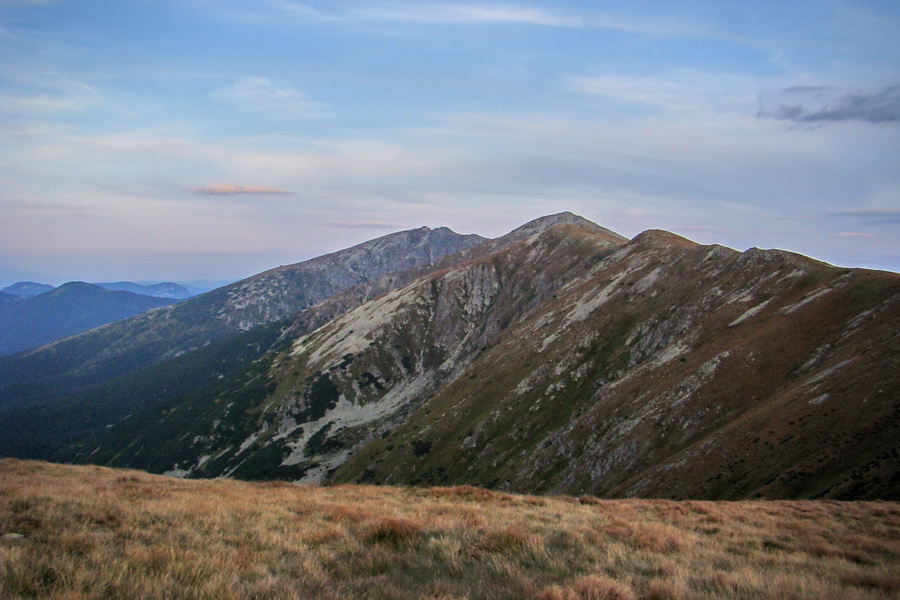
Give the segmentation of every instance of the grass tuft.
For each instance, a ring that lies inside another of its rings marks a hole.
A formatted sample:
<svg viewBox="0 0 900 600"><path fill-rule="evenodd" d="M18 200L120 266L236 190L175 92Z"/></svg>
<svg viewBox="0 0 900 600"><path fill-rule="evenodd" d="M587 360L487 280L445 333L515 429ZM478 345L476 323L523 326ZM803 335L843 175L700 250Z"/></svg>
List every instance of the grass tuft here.
<svg viewBox="0 0 900 600"><path fill-rule="evenodd" d="M380 521L374 525L365 537L368 543L383 544L397 547L408 546L415 542L418 538L421 532L421 525L418 523L409 519L401 518L389 518Z"/></svg>

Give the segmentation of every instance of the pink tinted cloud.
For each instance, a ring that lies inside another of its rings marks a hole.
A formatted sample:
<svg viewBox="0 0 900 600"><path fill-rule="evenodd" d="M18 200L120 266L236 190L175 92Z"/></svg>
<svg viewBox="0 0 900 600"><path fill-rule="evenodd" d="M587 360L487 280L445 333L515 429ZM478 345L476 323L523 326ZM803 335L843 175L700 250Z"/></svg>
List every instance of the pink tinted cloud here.
<svg viewBox="0 0 900 600"><path fill-rule="evenodd" d="M199 187L194 189L195 193L207 195L236 195L243 194L266 195L275 195L292 194L293 192L278 189L265 186L250 186L230 184L214 184L212 185Z"/></svg>

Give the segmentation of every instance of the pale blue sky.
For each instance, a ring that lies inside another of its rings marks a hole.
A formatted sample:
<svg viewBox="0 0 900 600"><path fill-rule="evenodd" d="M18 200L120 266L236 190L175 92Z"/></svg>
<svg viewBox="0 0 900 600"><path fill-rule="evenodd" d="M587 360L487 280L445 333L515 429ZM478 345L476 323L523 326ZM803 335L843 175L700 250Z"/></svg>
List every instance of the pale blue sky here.
<svg viewBox="0 0 900 600"><path fill-rule="evenodd" d="M27 278L58 284L66 280L233 279L331 251L393 231L426 225L495 237L534 217L569 209L629 237L649 228L665 228L704 243L785 248L845 266L900 269L900 1L661 2L396 2L257 0L0 0L0 285Z"/></svg>

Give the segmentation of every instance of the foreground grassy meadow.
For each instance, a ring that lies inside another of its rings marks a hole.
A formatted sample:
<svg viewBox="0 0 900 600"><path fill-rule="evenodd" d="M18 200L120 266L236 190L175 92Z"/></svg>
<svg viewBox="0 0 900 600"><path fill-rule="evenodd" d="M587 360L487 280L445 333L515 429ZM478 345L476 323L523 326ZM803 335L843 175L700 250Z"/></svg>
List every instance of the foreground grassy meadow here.
<svg viewBox="0 0 900 600"><path fill-rule="evenodd" d="M539 599L543 600L743 598L875 599L900 597L900 504L889 502L754 501L730 502L627 500L512 495L468 487L412 488L361 486L320 487L221 480L179 480L133 471L0 459L0 598L85 599L91 598L264 599Z"/></svg>

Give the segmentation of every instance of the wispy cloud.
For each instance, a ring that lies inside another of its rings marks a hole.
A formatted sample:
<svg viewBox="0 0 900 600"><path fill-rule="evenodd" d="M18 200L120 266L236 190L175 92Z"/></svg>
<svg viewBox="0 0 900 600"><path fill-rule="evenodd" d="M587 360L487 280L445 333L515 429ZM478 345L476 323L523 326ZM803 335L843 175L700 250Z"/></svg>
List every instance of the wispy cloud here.
<svg viewBox="0 0 900 600"><path fill-rule="evenodd" d="M509 5L441 4L409 3L393 3L374 7L367 7L357 11L359 16L383 20L402 21L422 23L463 24L523 24L556 27L580 27L585 24L583 18L554 14L541 9Z"/></svg>
<svg viewBox="0 0 900 600"><path fill-rule="evenodd" d="M775 103L775 107L770 109L761 105L757 117L791 121L798 123L827 123L847 121L861 121L871 123L900 123L900 84L894 84L875 91L841 92L835 88L824 86L796 86L785 89Z"/></svg>
<svg viewBox="0 0 900 600"><path fill-rule="evenodd" d="M855 232L838 232L831 235L834 237L841 237L845 238L849 237L870 238L874 238L877 236L871 233Z"/></svg>
<svg viewBox="0 0 900 600"><path fill-rule="evenodd" d="M0 0L0 7L5 6L34 6L53 3L59 0Z"/></svg>
<svg viewBox="0 0 900 600"><path fill-rule="evenodd" d="M516 25L561 28L585 28L608 29L641 35L721 37L723 33L714 29L707 23L697 21L681 15L675 17L653 16L634 17L621 13L611 13L592 10L562 11L506 2L488 3L399 1L387 2L350 2L337 6L316 5L296 0L269 0L264 3L259 3L251 10L243 6L233 9L230 14L235 19L255 21L290 18L323 22L379 22L433 25Z"/></svg>
<svg viewBox="0 0 900 600"><path fill-rule="evenodd" d="M868 209L861 209L841 211L831 211L824 214L827 217L858 219L862 225L881 225L896 224L900 223L900 210L887 208L870 208Z"/></svg>
<svg viewBox="0 0 900 600"><path fill-rule="evenodd" d="M310 118L323 116L326 108L325 104L311 100L304 92L282 81L277 81L262 77L243 77L226 87L214 91L211 97L215 100L229 104L241 110L283 119Z"/></svg>
<svg viewBox="0 0 900 600"><path fill-rule="evenodd" d="M570 78L567 82L567 90L607 98L611 100L653 106L668 106L679 99L678 88L674 82L658 78L640 77L626 77L604 76L598 77L581 76Z"/></svg>
<svg viewBox="0 0 900 600"><path fill-rule="evenodd" d="M392 222L374 221L337 221L329 224L335 227L357 229L401 229L405 227L404 225Z"/></svg>
<svg viewBox="0 0 900 600"><path fill-rule="evenodd" d="M225 196L246 194L251 195L282 195L291 194L294 192L263 186L252 186L228 184L215 184L196 188L195 187L194 192L199 194L210 195L221 195Z"/></svg>
<svg viewBox="0 0 900 600"><path fill-rule="evenodd" d="M9 92L0 93L0 107L9 114L19 114L43 116L70 113L103 106L108 104L102 94L93 86L74 80L63 78L38 81L36 77L23 91Z"/></svg>
<svg viewBox="0 0 900 600"><path fill-rule="evenodd" d="M596 76L592 75L572 76L564 79L564 86L567 91L594 97L605 102L628 107L648 108L663 112L684 113L704 113L706 119L724 116L732 117L745 114L754 96L754 86L758 84L751 78L740 74L681 69L649 76L611 75Z"/></svg>
<svg viewBox="0 0 900 600"><path fill-rule="evenodd" d="M693 232L705 232L720 233L726 231L724 228L701 225L680 225L675 228L680 231Z"/></svg>
<svg viewBox="0 0 900 600"><path fill-rule="evenodd" d="M900 210L887 208L871 208L867 209L859 209L843 211L831 211L825 214L829 216L840 217L864 217L887 218L900 218Z"/></svg>

